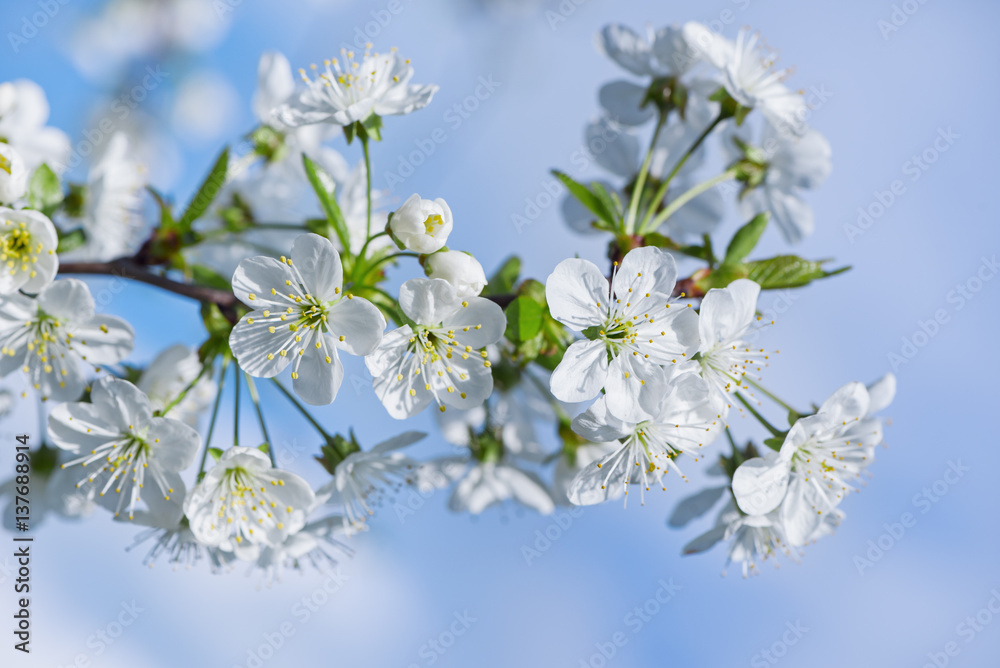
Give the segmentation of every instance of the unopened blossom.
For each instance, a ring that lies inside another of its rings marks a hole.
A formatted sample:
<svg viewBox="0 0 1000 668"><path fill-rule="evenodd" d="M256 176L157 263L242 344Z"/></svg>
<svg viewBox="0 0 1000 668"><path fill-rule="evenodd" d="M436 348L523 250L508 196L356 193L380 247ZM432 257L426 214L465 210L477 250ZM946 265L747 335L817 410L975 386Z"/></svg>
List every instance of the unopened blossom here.
<svg viewBox="0 0 1000 668"><path fill-rule="evenodd" d="M422 108L429 104L438 87L434 85L414 85L409 83L414 73L409 60L401 58L393 48L389 53L372 53L369 44L358 61L354 51L342 49L339 57L324 61L323 70L311 64L312 75L300 68L299 73L306 87L299 95L278 110L277 117L285 124L292 127L317 123L326 123L343 126L366 121L370 116L403 115Z"/></svg>
<svg viewBox="0 0 1000 668"><path fill-rule="evenodd" d="M434 200L421 199L418 194L413 194L389 217L389 227L393 235L406 249L420 253L433 253L441 249L446 243L453 226L452 212L445 200L438 198Z"/></svg>
<svg viewBox="0 0 1000 668"><path fill-rule="evenodd" d="M417 463L399 450L424 438L426 434L411 430L373 446L370 450L353 452L337 464L332 480L317 491L317 496L328 498L328 502L342 508L346 516L346 531L353 532L373 514L372 503L378 503L378 496L385 488L407 483Z"/></svg>
<svg viewBox="0 0 1000 668"><path fill-rule="evenodd" d="M440 251L428 256L425 267L428 277L444 279L454 287L459 297L470 297L479 295L488 282L481 264L470 254L459 251Z"/></svg>
<svg viewBox="0 0 1000 668"><path fill-rule="evenodd" d="M365 299L343 292L343 271L340 256L327 239L314 234L304 234L296 239L289 257L273 258L261 256L242 261L233 276L233 290L237 297L253 310L241 319L230 334L230 346L241 368L252 376L273 378L291 364L294 391L306 402L315 405L329 404L336 398L344 373L338 350L357 355L368 355L378 346L386 321L375 306Z"/></svg>
<svg viewBox="0 0 1000 668"><path fill-rule="evenodd" d="M70 140L62 130L44 125L48 120L50 109L45 93L37 83L26 79L19 79L14 81L0 83L0 137L20 154L30 173L44 162L58 174L64 170L70 155Z"/></svg>
<svg viewBox="0 0 1000 668"><path fill-rule="evenodd" d="M573 430L588 441L595 442L621 441L620 446L599 460L583 469L570 484L567 498L576 505L591 505L628 494L629 485L639 485L641 500L652 485L659 485L666 491L661 479L669 471L673 471L683 479L687 480L675 461L682 454L699 461L703 447L715 440L722 428L722 416L719 401L693 368L693 362L670 368L665 391L653 416L638 423L621 421L608 411L606 397L601 397L586 411L573 420Z"/></svg>
<svg viewBox="0 0 1000 668"><path fill-rule="evenodd" d="M31 210L15 210L0 206L0 295L9 295L19 290L29 293L37 293L52 281L58 271L59 261L57 255L58 238L54 225L43 213Z"/></svg>
<svg viewBox="0 0 1000 668"><path fill-rule="evenodd" d="M750 108L759 108L770 123L787 132L800 135L805 129L804 120L808 110L802 94L792 90L782 83L788 74L788 70L773 70L776 56L764 49L759 40L759 35L745 28L740 30L733 50L724 67L724 84L727 91L740 105Z"/></svg>
<svg viewBox="0 0 1000 668"><path fill-rule="evenodd" d="M28 186L29 173L24 161L14 147L8 144L0 142L0 204L11 204L24 196Z"/></svg>
<svg viewBox="0 0 1000 668"><path fill-rule="evenodd" d="M421 411L433 402L444 412L446 404L462 410L482 404L493 390L493 379L485 347L498 341L504 333L506 320L500 307L491 301L478 297L460 298L451 284L441 279L414 278L404 283L400 288L399 301L403 313L414 322L386 334L378 348L365 359L368 369L373 376L375 392L391 416L398 419L407 418Z"/></svg>
<svg viewBox="0 0 1000 668"><path fill-rule="evenodd" d="M561 262L546 281L546 297L552 316L574 331L585 331L589 338L575 342L568 349L549 380L552 394L561 401L576 402L591 399L605 388L608 410L619 419L639 422L654 415L666 384L661 366L683 362L698 349L698 319L693 310L677 302L673 296L677 270L674 258L653 246L630 250L617 269L610 284L595 264L583 259L568 259Z"/></svg>
<svg viewBox="0 0 1000 668"><path fill-rule="evenodd" d="M87 239L85 245L72 251L72 257L98 261L107 261L135 253L145 238L146 230L142 216L142 206L147 174L144 166L132 158L128 137L123 132L116 132L109 140L101 157L90 170L83 196L84 200L80 218L66 220L67 224L80 224L83 228Z"/></svg>
<svg viewBox="0 0 1000 668"><path fill-rule="evenodd" d="M702 375L714 390L724 397L743 386L743 376L748 372L760 371L769 356L763 349L753 348L745 341L756 319L756 305L761 286L748 279L736 279L725 288L709 290L703 299L699 315L700 345L698 352Z"/></svg>
<svg viewBox="0 0 1000 668"><path fill-rule="evenodd" d="M293 473L273 468L267 455L255 448L233 447L226 450L197 486L187 495L183 511L189 520L191 530L198 542L233 552L239 557L256 558L259 545L278 546L305 525L306 515L315 502L315 495L306 482Z"/></svg>
<svg viewBox="0 0 1000 668"><path fill-rule="evenodd" d="M800 137L769 124L764 124L760 142L760 150L765 161L763 182L755 188L747 190L739 200L741 214L747 219L759 213L769 212L788 243L797 243L814 231L814 218L812 210L802 198L802 191L819 187L831 172L831 148L827 140L815 129L805 129ZM736 157L742 157L734 152L735 142L723 142Z"/></svg>
<svg viewBox="0 0 1000 668"><path fill-rule="evenodd" d="M5 376L17 370L22 370L35 390L44 398L59 401L71 401L79 398L86 386L86 379L81 367L82 362L92 365L112 364L120 361L132 351L135 333L128 323L118 317L95 313L95 302L86 284L76 279L60 279L46 286L36 298L15 294L0 298L0 375Z"/></svg>
<svg viewBox="0 0 1000 668"><path fill-rule="evenodd" d="M193 463L201 443L200 437L194 429L178 420L153 416L153 408L147 396L128 381L105 376L91 386L90 402L60 403L51 412L48 423L48 436L52 443L75 455L63 467L79 464L83 469L77 486L92 485L102 503L117 515L124 513L131 519L140 499L150 505L173 501L178 518L185 485L178 474Z"/></svg>

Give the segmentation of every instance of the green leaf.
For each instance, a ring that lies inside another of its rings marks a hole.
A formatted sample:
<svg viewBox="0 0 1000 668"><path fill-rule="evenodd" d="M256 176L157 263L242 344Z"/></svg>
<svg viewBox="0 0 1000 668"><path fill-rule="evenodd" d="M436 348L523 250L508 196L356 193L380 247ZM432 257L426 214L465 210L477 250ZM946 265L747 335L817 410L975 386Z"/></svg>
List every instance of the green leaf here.
<svg viewBox="0 0 1000 668"><path fill-rule="evenodd" d="M747 277L746 265L735 264L737 265L722 265L708 272L696 281L696 285L703 293L713 288L724 288L734 281L738 279Z"/></svg>
<svg viewBox="0 0 1000 668"><path fill-rule="evenodd" d="M223 314L218 305L206 302L201 305L201 316L206 329L211 336L217 338L224 338L228 339L229 334L233 326Z"/></svg>
<svg viewBox="0 0 1000 668"><path fill-rule="evenodd" d="M528 297L519 296L506 308L507 326L505 334L508 339L515 343L521 343L533 338L541 331L544 309L535 301Z"/></svg>
<svg viewBox="0 0 1000 668"><path fill-rule="evenodd" d="M772 449L772 450L779 451L785 439L785 435L767 438L763 440L764 445L765 445Z"/></svg>
<svg viewBox="0 0 1000 668"><path fill-rule="evenodd" d="M765 212L756 216L737 230L727 248L723 265L734 265L742 261L756 246L769 220L769 214Z"/></svg>
<svg viewBox="0 0 1000 668"><path fill-rule="evenodd" d="M60 233L57 249L57 254L68 252L81 246L86 242L86 235L81 228L78 228L66 233Z"/></svg>
<svg viewBox="0 0 1000 668"><path fill-rule="evenodd" d="M29 205L49 216L63 200L64 195L58 176L44 163L36 169L29 182L28 193Z"/></svg>
<svg viewBox="0 0 1000 668"><path fill-rule="evenodd" d="M847 271L851 267L844 267L831 271L826 271L822 266L830 260L811 261L792 255L784 255L762 260L751 262L744 265L747 271L747 277L761 285L761 289L779 289L799 287L806 285L814 280L831 276Z"/></svg>
<svg viewBox="0 0 1000 668"><path fill-rule="evenodd" d="M258 446L257 449L262 452L266 454L269 454L269 444L265 442Z"/></svg>
<svg viewBox="0 0 1000 668"><path fill-rule="evenodd" d="M617 198L617 194L609 193L605 187L600 183L595 181L590 184L591 191L606 210L612 212L615 220L623 218L623 212L621 209L621 201Z"/></svg>
<svg viewBox="0 0 1000 668"><path fill-rule="evenodd" d="M574 197L580 201L585 207L597 216L599 220L603 221L613 226L617 225L613 211L607 208L602 200L589 189L573 179L569 175L557 170L552 170L553 175L563 183Z"/></svg>
<svg viewBox="0 0 1000 668"><path fill-rule="evenodd" d="M303 153L303 163L308 179L316 194L330 226L334 229L342 249L350 249L349 235L344 217L334 197L334 181L322 168Z"/></svg>
<svg viewBox="0 0 1000 668"><path fill-rule="evenodd" d="M503 263L489 279L486 287L483 292L484 295L489 295L506 294L512 292L521 270L521 262L519 257L512 255L506 259Z"/></svg>
<svg viewBox="0 0 1000 668"><path fill-rule="evenodd" d="M190 267L192 277L195 283L221 290L230 291L232 288L230 282L222 276L213 270L202 265L193 265Z"/></svg>
<svg viewBox="0 0 1000 668"><path fill-rule="evenodd" d="M207 210L226 181L229 157L229 150L227 146L222 152L189 204L178 222L179 227L183 230L190 229L192 223L202 216Z"/></svg>
<svg viewBox="0 0 1000 668"><path fill-rule="evenodd" d="M223 451L219 448L213 447L208 448L208 455L209 453L216 462L222 457Z"/></svg>

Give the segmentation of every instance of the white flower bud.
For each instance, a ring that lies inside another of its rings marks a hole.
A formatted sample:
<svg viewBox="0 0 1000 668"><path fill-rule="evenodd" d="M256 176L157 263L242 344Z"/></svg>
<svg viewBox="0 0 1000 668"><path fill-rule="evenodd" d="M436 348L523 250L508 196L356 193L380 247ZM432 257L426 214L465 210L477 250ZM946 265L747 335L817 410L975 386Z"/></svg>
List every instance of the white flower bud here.
<svg viewBox="0 0 1000 668"><path fill-rule="evenodd" d="M24 196L27 190L29 173L23 160L16 150L8 144L0 142L0 202L10 204Z"/></svg>
<svg viewBox="0 0 1000 668"><path fill-rule="evenodd" d="M479 295L488 282L481 264L472 256L464 252L458 251L445 251L435 253L427 258L425 267L427 275L431 278L439 278L445 280L454 287L458 296L462 298Z"/></svg>
<svg viewBox="0 0 1000 668"><path fill-rule="evenodd" d="M428 200L422 199L414 193L392 216L389 224L393 235L410 251L427 254L440 250L445 244L453 226L453 220L451 211L444 199Z"/></svg>

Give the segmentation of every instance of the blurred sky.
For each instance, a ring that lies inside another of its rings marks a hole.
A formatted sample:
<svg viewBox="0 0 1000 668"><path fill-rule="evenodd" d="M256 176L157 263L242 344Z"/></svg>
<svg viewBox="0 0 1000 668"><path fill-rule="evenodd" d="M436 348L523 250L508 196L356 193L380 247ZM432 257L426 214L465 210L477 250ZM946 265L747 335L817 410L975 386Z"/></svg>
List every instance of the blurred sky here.
<svg viewBox="0 0 1000 668"><path fill-rule="evenodd" d="M99 514L82 523L47 520L33 546L34 652L28 662L11 651L6 627L3 665L63 666L82 655L96 666L254 666L248 655L286 622L293 633L264 665L437 666L763 666L768 647L783 666L865 666L996 666L1000 652L1000 619L981 611L1000 591L998 489L990 472L1000 464L995 433L999 281L971 282L971 300L955 296L1000 249L991 178L997 174L996 83L1000 6L985 1L796 3L791 0L460 2L456 0L400 0L396 16L385 2L220 2L223 18L210 17L204 30L218 43L166 63L167 83L138 108L168 127L198 127L161 154L176 167L157 178L183 203L225 141L234 142L254 125L249 103L260 52L278 48L298 67L327 57L367 28L378 48L396 46L415 63L416 80L442 86L428 110L389 120L373 156L376 185L438 127L448 138L391 194L397 204L412 192L448 198L457 222L449 246L473 250L489 271L511 251L523 256L527 274L543 279L558 261L575 253L602 263L602 243L571 235L553 204L519 233L510 220L544 191L553 166L590 178L600 172L574 170L584 123L597 112L596 89L623 74L594 50L593 35L608 21L654 26L697 19L733 38L740 25L753 25L796 70L791 85L827 92L810 120L834 146L834 174L810 199L818 228L796 252L854 265L853 271L795 294L762 343L782 352L767 371L767 385L801 405L821 400L848 380L874 381L939 310L947 319L898 370L899 390L870 484L843 504L848 517L835 535L807 548L804 560L744 581L735 569L720 579L724 550L682 559L680 548L712 523L709 517L679 532L664 525L673 504L705 481L697 465L686 467L693 481L623 510L617 502L583 510L541 556L528 565L520 552L555 520L510 508L494 509L475 519L449 514L440 493L403 522L387 507L352 544L357 554L342 564L343 585L306 620L294 606L324 582L313 572L260 590L257 578L141 567L142 551L124 552L135 531ZM80 72L71 56L74 30L101 3L49 1L60 8L15 55L6 36L0 46L0 80L31 77L48 91L53 123L79 141L100 101L116 94L113 75ZM134 361L146 362L169 342L196 343L200 328L195 307L142 285L117 294L107 309L132 321L138 333ZM366 447L407 427L434 429L427 414L404 425L389 420L373 396L346 383L336 403L317 412L338 431L353 425ZM310 460L315 438L278 397L264 391L278 447L315 484L323 471ZM847 228L898 178L906 189L861 235L851 239ZM861 575L855 562L907 511L917 520ZM457 128L446 111L473 93L483 77L500 84ZM0 24L7 36L46 2L4 2ZM109 646L93 639L133 600L143 611ZM640 625L627 615L656 596L661 579L679 586L672 599ZM424 646L465 613L476 621L441 655ZM969 469L933 504L914 499L958 463ZM0 427L6 441L17 430L38 434L30 403ZM913 172L911 158L931 148L942 131L954 139L927 169ZM786 249L772 229L759 250L762 255ZM606 661L598 654L617 634L626 641ZM448 451L436 437L417 447L418 454ZM368 382L360 360L349 361L348 377ZM12 610L11 577L5 574L2 610ZM878 21L892 21L895 6L898 29L884 36ZM978 632L958 625L979 612ZM760 306L771 309L782 297L765 293ZM361 150L336 142L353 163ZM756 435L749 421L738 421L741 435ZM405 281L413 267L402 267L394 276ZM106 44L117 45L130 35L113 35Z"/></svg>

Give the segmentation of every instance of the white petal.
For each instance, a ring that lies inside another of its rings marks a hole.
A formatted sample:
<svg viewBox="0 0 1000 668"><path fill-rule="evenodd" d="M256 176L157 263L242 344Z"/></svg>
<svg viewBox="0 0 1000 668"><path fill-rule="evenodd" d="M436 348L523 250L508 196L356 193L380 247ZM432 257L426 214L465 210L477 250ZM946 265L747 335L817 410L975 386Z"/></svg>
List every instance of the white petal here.
<svg viewBox="0 0 1000 668"><path fill-rule="evenodd" d="M651 46L646 40L630 28L619 24L610 24L603 28L597 39L597 45L608 57L630 72L642 76L654 74L650 64Z"/></svg>
<svg viewBox="0 0 1000 668"><path fill-rule="evenodd" d="M444 318L460 306L461 301L457 296L453 286L443 279L414 278L407 281L400 287L399 298L400 306L405 314L419 324L428 325L436 325L442 322Z"/></svg>
<svg viewBox="0 0 1000 668"><path fill-rule="evenodd" d="M329 240L316 234L305 234L296 238L290 253L294 268L299 272L305 282L305 286L312 296L320 301L331 301L338 298L340 289L343 285L343 273L340 255Z"/></svg>
<svg viewBox="0 0 1000 668"><path fill-rule="evenodd" d="M477 297L470 297L463 301L467 306L461 307L445 318L443 324L446 329L454 329L456 338L460 338L462 344L478 349L497 342L502 336L507 324L505 316L501 308L495 303L488 299ZM465 327L469 327L468 331L463 331Z"/></svg>
<svg viewBox="0 0 1000 668"><path fill-rule="evenodd" d="M584 401L593 398L605 384L608 372L608 363L606 347L603 341L577 341L567 349L561 361L550 377L550 390L555 397L563 401L572 402Z"/></svg>
<svg viewBox="0 0 1000 668"><path fill-rule="evenodd" d="M652 104L641 106L645 99L646 88L627 81L613 81L601 87L598 94L599 101L612 119L624 125L633 126L641 125L651 119L655 114L655 109Z"/></svg>
<svg viewBox="0 0 1000 668"><path fill-rule="evenodd" d="M386 324L384 316L370 301L359 297L342 298L328 310L328 326L337 346L351 354L362 356L370 354L380 343ZM343 336L343 341L339 340Z"/></svg>
<svg viewBox="0 0 1000 668"><path fill-rule="evenodd" d="M591 326L600 325L603 320L603 309L607 309L609 297L608 281L593 262L577 258L572 258L561 261L546 280L546 298L551 315L571 329L579 331Z"/></svg>
<svg viewBox="0 0 1000 668"><path fill-rule="evenodd" d="M700 517L711 510L729 488L727 485L713 488L707 488L682 500L675 508L668 521L669 527L680 528L685 526L691 521Z"/></svg>
<svg viewBox="0 0 1000 668"><path fill-rule="evenodd" d="M89 289L85 283L77 279L69 278L55 281L42 291L38 296L38 305L47 314L57 319L72 322L84 322L90 319L95 314L95 303Z"/></svg>
<svg viewBox="0 0 1000 668"><path fill-rule="evenodd" d="M74 347L87 362L98 365L111 364L119 362L130 354L134 345L134 330L127 322L120 318L110 315L98 314L85 324L76 328L75 332Z"/></svg>
<svg viewBox="0 0 1000 668"><path fill-rule="evenodd" d="M733 493L741 510L750 515L764 515L777 508L785 496L789 483L789 469L786 463L773 456L767 458L757 457L743 462L736 470L732 484Z"/></svg>
<svg viewBox="0 0 1000 668"><path fill-rule="evenodd" d="M544 515L552 513L555 507L554 501L542 482L536 476L509 466L499 466L494 470L498 480L507 485L513 497L522 504Z"/></svg>
<svg viewBox="0 0 1000 668"><path fill-rule="evenodd" d="M303 356L297 356L294 369L298 376L293 381L293 388L296 394L307 403L314 405L327 405L333 402L336 397L344 375L344 370L336 349L332 348L327 351L308 346Z"/></svg>
<svg viewBox="0 0 1000 668"><path fill-rule="evenodd" d="M896 391L896 379L893 373L890 372L872 384L867 387L870 400L868 411L868 415L872 415L881 411L888 407L894 398Z"/></svg>
<svg viewBox="0 0 1000 668"><path fill-rule="evenodd" d="M636 423L652 418L660 412L661 403L668 389L664 372L661 367L640 356L627 352L623 352L611 361L607 373L605 384L606 395L609 412L623 420Z"/></svg>
<svg viewBox="0 0 1000 668"><path fill-rule="evenodd" d="M191 466L200 448L201 440L197 431L181 421L169 418L153 418L146 439L151 444L153 456L157 462L165 471L180 472Z"/></svg>
<svg viewBox="0 0 1000 668"><path fill-rule="evenodd" d="M609 413L606 403L606 397L602 395L588 409L574 418L572 422L573 431L589 441L595 443L615 441L628 435L635 429L635 423L627 423Z"/></svg>

